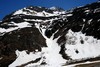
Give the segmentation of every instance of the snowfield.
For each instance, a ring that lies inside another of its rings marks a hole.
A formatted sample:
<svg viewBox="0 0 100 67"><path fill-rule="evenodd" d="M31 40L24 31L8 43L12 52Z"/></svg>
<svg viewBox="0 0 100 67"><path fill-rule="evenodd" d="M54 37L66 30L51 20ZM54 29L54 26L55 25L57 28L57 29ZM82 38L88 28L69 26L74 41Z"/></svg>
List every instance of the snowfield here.
<svg viewBox="0 0 100 67"><path fill-rule="evenodd" d="M31 24L27 22L16 23L12 22L11 23L13 24L10 24L16 26L11 28L6 29L4 28L0 28L0 33L4 33L13 31L19 29L27 27L31 27Z"/></svg>
<svg viewBox="0 0 100 67"><path fill-rule="evenodd" d="M66 43L65 47L66 45L66 54L72 58L74 60L80 60L90 58L96 58L94 57L100 56L100 51L99 53L100 49L100 40L98 40L94 38L91 36L85 36L87 35L80 33L82 32L75 32L75 33L70 30L69 30L68 34L66 34L67 39Z"/></svg>

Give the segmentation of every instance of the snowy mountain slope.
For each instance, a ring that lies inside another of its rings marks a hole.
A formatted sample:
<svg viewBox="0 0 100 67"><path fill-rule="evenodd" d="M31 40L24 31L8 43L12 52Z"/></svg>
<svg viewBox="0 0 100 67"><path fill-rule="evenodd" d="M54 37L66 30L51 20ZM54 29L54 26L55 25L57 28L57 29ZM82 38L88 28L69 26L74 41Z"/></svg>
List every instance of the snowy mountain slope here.
<svg viewBox="0 0 100 67"><path fill-rule="evenodd" d="M4 18L0 24L0 67L17 67L15 66L24 67L64 67L66 66L67 67L68 64L81 62L85 61L98 60L100 59L100 51L99 53L100 47L100 14L100 2L94 2L96 3L89 4L85 6L76 8L72 10L67 11L61 10L63 9L59 10L54 7L50 8L40 7L32 7L32 6L24 8L12 13L13 14L8 15L5 17Z"/></svg>
<svg viewBox="0 0 100 67"><path fill-rule="evenodd" d="M54 7L56 8L54 9L49 8L51 9L43 7L29 7L27 8L21 9L15 12L13 15L23 14L28 15L39 16L43 16L47 17L52 16L56 16L61 14L65 14L65 11L62 9Z"/></svg>

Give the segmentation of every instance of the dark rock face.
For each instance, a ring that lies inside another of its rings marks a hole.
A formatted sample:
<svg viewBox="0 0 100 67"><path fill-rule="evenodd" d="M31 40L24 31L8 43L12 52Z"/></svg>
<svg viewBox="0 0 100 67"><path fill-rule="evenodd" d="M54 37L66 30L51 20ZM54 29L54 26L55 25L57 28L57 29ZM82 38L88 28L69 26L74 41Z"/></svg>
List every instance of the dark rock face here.
<svg viewBox="0 0 100 67"><path fill-rule="evenodd" d="M90 4L83 7L77 8L76 8L71 12L67 14L72 14L72 16L66 16L66 18L64 21L63 18L55 21L53 21L52 25L47 29L45 35L46 33L47 38L48 37L52 36L53 33L57 31L57 33L55 33L55 38L57 38L57 37L62 35L63 36L65 32L65 35L70 28L73 32L77 32L81 31L82 33L86 33L86 35L93 36L96 38L100 39L100 34L99 36L100 32L100 29L99 31L100 27L100 20L99 22L100 18L100 14L99 16L100 12L100 9L99 11L100 8L99 9L100 6L100 2L95 2L97 3ZM51 30L47 30L50 28L53 28ZM96 34L97 33L99 34Z"/></svg>
<svg viewBox="0 0 100 67"><path fill-rule="evenodd" d="M65 54L64 49L65 51L65 46L66 40L67 40L65 36L68 32L69 28L70 29L74 32L78 32L81 31L82 33L86 33L86 35L92 36L96 38L100 39L100 7L100 2L95 2L97 3L90 4L83 7L73 9L73 11L70 11L65 14L62 14L58 16L41 17L39 16L25 15L23 14L13 15L13 13L5 17L1 23L0 24L0 28L4 28L6 29L14 27L18 27L15 25L8 25L13 21L15 23L27 22L31 24L32 27L27 27L23 28L8 32L4 33L4 35L2 36L0 36L0 57L2 57L2 59L0 59L0 67L6 67L13 62L16 58L15 50L23 51L21 50L27 50L29 52L33 51L35 52L36 48L40 52L42 47L47 47L45 38L43 36L40 32L38 28L35 27L35 23L40 23L40 29L42 25L45 24L46 28L45 34L49 39L53 34L54 36L53 40L54 39L60 37L57 41L57 42L61 47L60 53L64 59L71 59ZM48 9L44 7L43 8L39 7L27 7L27 9L34 10L38 12L40 12L44 10L49 13L53 13L53 10ZM26 21L25 19L34 19L43 20L40 22L34 21L29 21L31 20ZM50 19L54 19L56 20L53 20L51 24L49 23L51 22L45 23L43 23L41 22L47 20L52 20ZM81 43L84 43L84 41L81 41ZM24 8L23 11L26 11ZM77 49L76 52L77 53L78 53ZM58 19L57 19L54 18L60 18ZM70 15L70 16L67 15L71 14Z"/></svg>
<svg viewBox="0 0 100 67"><path fill-rule="evenodd" d="M34 51L34 53L37 48L38 52L39 50L40 52L42 47L46 47L46 43L44 38L37 28L32 27L30 28L25 28L18 30L7 33L2 37L1 36L0 43L0 56L4 58L5 59L0 60L0 66L6 67L7 66L13 62L16 58L15 51L17 50L21 51L24 50L28 50L26 51L30 52Z"/></svg>

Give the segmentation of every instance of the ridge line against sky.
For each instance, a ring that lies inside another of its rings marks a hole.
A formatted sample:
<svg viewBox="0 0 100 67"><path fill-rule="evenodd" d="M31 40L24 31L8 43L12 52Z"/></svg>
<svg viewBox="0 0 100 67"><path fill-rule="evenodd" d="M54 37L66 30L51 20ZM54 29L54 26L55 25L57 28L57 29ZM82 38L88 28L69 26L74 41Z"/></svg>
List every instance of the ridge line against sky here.
<svg viewBox="0 0 100 67"><path fill-rule="evenodd" d="M99 0L0 0L0 20L5 16L15 11L20 9L31 5L36 6L40 6L49 8L50 7L55 6L60 7L66 10L76 7L80 6L84 6L84 5L92 3L97 1Z"/></svg>

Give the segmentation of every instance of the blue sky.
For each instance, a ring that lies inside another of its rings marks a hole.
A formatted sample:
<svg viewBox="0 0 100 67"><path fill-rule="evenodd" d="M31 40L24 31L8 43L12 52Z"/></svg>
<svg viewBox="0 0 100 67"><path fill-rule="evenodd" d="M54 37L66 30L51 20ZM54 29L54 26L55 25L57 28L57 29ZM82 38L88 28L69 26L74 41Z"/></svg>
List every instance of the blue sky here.
<svg viewBox="0 0 100 67"><path fill-rule="evenodd" d="M12 12L27 6L33 5L34 6L39 6L48 7L57 6L62 8L66 10L69 9L79 6L80 6L94 2L99 1L97 0L0 0L0 20L6 15L11 13Z"/></svg>

